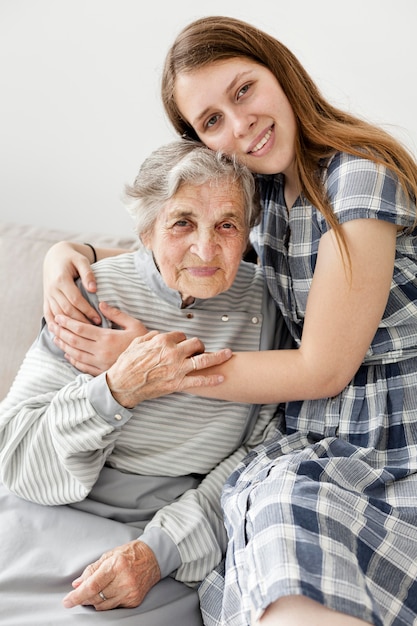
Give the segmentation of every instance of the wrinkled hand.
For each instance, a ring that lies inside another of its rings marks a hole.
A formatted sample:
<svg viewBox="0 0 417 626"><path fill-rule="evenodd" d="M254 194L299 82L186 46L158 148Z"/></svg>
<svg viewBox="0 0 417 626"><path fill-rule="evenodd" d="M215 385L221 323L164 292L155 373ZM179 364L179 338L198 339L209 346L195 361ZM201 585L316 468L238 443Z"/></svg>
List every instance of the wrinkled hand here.
<svg viewBox="0 0 417 626"><path fill-rule="evenodd" d="M95 310L83 296L74 281L79 276L88 291L96 292L96 282L89 262L85 255L76 249L77 245L66 242L59 242L51 247L45 256L43 267L44 302L43 307L44 316L48 324L52 322L56 315L63 314L76 320L99 324L100 318Z"/></svg>
<svg viewBox="0 0 417 626"><path fill-rule="evenodd" d="M78 605L92 605L99 611L108 610L117 607L133 608L141 604L148 592L161 579L159 566L153 551L144 543L139 540L135 540L107 552L97 561L89 565L84 571L81 576L72 583L74 590L63 599L63 603L66 608L71 608ZM105 595L105 600L100 597L99 592Z"/></svg>
<svg viewBox="0 0 417 626"><path fill-rule="evenodd" d="M120 355L130 344L135 337L141 336L147 333L146 327L139 321L118 309L103 302L99 306L100 310L106 318L118 326L118 329L109 329L95 326L90 323L74 320L67 316L59 315L48 326L49 330L55 335L54 342L64 353L69 362L80 371L95 376L109 369Z"/></svg>
<svg viewBox="0 0 417 626"><path fill-rule="evenodd" d="M196 373L197 370L221 364L231 357L232 353L230 349L224 349L214 353L205 353L203 343L197 338L187 339L184 333L177 331L162 333L152 331L142 337L134 339L127 349L123 352L107 372L107 383L113 396L119 404L127 408L132 408L142 401L176 392L204 386L213 386L223 382L224 377L217 374L204 375Z"/></svg>

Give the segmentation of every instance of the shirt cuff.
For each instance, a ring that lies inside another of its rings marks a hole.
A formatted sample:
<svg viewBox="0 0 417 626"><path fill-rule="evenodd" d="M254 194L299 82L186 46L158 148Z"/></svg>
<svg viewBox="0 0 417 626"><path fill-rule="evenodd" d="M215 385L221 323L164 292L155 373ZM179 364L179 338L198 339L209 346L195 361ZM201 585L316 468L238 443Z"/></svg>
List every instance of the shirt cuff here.
<svg viewBox="0 0 417 626"><path fill-rule="evenodd" d="M115 400L107 384L105 372L87 382L87 396L97 414L109 423L115 428L121 428L131 417L133 413L121 405Z"/></svg>
<svg viewBox="0 0 417 626"><path fill-rule="evenodd" d="M157 527L146 529L138 539L148 545L153 551L158 562L161 574L161 578L164 578L179 568L182 563L180 553L177 546L164 530Z"/></svg>

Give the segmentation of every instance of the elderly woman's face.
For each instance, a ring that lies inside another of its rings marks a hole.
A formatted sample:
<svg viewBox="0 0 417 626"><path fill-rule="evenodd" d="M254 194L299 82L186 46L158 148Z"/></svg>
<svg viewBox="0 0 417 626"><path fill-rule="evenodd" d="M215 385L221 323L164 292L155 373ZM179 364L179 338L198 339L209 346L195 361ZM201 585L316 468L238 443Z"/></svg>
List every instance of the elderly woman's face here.
<svg viewBox="0 0 417 626"><path fill-rule="evenodd" d="M195 298L210 298L228 289L232 285L248 240L248 229L245 224L245 217L241 190L236 183L225 180L220 183L206 183L198 186L183 184L174 197L169 200L161 210L151 232L142 237L143 244L151 250L165 283L171 288L180 292L184 304L188 304Z"/></svg>

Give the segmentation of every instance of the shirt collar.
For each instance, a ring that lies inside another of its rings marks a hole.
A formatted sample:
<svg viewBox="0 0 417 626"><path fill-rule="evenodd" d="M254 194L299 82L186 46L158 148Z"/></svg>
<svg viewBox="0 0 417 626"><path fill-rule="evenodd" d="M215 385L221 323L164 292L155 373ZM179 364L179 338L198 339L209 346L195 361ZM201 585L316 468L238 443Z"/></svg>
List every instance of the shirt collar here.
<svg viewBox="0 0 417 626"><path fill-rule="evenodd" d="M145 249L139 249L135 254L135 266L138 273L149 288L153 292L169 304L182 309L182 301L181 294L176 290L169 288L164 281L156 265L151 252ZM199 300L196 298L194 302L185 308L193 308Z"/></svg>

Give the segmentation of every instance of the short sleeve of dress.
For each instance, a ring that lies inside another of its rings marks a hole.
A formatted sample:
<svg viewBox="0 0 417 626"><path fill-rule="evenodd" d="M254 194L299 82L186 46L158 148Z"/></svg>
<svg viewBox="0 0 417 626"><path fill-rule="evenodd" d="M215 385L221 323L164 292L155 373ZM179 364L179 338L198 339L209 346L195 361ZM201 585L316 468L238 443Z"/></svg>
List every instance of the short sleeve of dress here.
<svg viewBox="0 0 417 626"><path fill-rule="evenodd" d="M412 226L415 217L410 200L399 183L395 174L385 167L365 158L358 157L344 153L337 153L331 160L324 173L324 181L332 207L340 223L356 219L381 219L407 228ZM328 227L323 223L323 231L327 231Z"/></svg>

